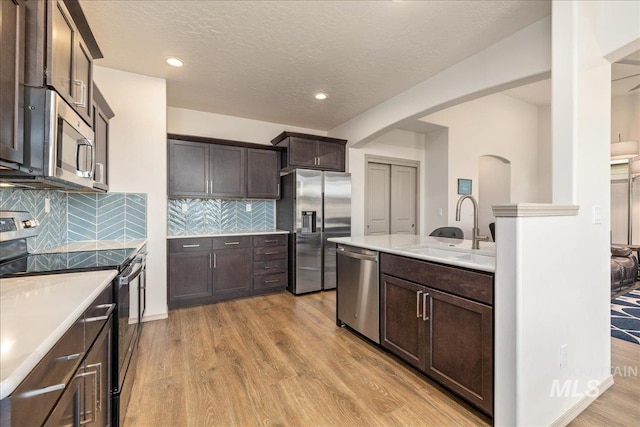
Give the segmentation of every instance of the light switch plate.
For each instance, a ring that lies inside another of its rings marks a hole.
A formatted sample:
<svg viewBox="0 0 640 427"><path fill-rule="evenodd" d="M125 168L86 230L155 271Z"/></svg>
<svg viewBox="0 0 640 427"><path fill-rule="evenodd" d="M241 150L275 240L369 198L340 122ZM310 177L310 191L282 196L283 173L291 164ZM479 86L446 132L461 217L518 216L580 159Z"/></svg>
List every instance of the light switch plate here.
<svg viewBox="0 0 640 427"><path fill-rule="evenodd" d="M47 196L45 199L45 213L50 213L51 208L50 205L50 200Z"/></svg>
<svg viewBox="0 0 640 427"><path fill-rule="evenodd" d="M597 206L593 206L593 213L592 217L594 225L595 224L600 224L602 223L601 212L601 207L596 205Z"/></svg>
<svg viewBox="0 0 640 427"><path fill-rule="evenodd" d="M250 212L252 211L252 207L251 203L247 203L246 206L246 212Z"/></svg>
<svg viewBox="0 0 640 427"><path fill-rule="evenodd" d="M187 203L182 203L181 207L182 213L186 213L188 211L188 207Z"/></svg>

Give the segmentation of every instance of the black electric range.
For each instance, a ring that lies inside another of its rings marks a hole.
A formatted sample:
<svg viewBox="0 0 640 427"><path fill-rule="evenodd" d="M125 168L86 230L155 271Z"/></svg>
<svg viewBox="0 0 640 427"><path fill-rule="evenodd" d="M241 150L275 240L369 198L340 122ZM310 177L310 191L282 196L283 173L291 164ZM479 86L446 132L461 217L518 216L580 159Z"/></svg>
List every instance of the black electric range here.
<svg viewBox="0 0 640 427"><path fill-rule="evenodd" d="M0 263L0 279L5 278L37 275L52 274L117 269L119 273L134 259L137 253L136 249L131 248L127 249L99 250L74 252L48 253L25 254L16 258Z"/></svg>

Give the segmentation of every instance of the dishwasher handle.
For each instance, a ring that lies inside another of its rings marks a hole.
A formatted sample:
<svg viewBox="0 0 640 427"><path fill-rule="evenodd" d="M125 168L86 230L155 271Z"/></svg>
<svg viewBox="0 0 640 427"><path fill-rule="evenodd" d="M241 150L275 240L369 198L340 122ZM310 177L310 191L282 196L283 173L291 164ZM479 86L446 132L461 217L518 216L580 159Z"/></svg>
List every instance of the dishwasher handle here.
<svg viewBox="0 0 640 427"><path fill-rule="evenodd" d="M337 254L349 257L367 261L371 261L378 262L378 256L377 252L373 254L364 254L348 250L342 246L338 246L337 250Z"/></svg>

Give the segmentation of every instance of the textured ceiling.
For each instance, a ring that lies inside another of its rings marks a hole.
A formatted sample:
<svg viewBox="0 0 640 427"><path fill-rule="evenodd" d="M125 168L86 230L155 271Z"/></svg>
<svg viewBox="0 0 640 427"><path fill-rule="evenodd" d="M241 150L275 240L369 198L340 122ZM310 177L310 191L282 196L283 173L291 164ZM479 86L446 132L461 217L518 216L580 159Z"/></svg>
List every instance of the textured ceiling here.
<svg viewBox="0 0 640 427"><path fill-rule="evenodd" d="M167 79L168 106L192 109L324 130L329 130L551 13L549 1L169 1L113 1L81 0L81 4L105 57L95 62L98 65ZM168 56L178 56L186 62L182 69L170 68L163 60ZM319 90L330 94L326 101L317 101L312 96Z"/></svg>

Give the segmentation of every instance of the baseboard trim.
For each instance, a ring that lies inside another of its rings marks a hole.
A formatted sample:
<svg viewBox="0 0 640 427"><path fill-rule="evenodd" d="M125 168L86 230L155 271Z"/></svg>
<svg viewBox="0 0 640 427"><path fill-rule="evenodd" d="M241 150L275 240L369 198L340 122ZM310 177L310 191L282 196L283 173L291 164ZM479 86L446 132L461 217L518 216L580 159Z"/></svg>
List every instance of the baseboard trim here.
<svg viewBox="0 0 640 427"><path fill-rule="evenodd" d="M594 396L586 396L586 395L570 408L561 416L550 425L553 427L562 427L566 426L585 410L589 406L596 400L609 388L614 384L613 376L610 375L598 385L598 393Z"/></svg>
<svg viewBox="0 0 640 427"><path fill-rule="evenodd" d="M151 321L167 319L168 317L168 313L164 312L166 313L162 313L151 315L145 315L142 320L143 322L147 322Z"/></svg>

